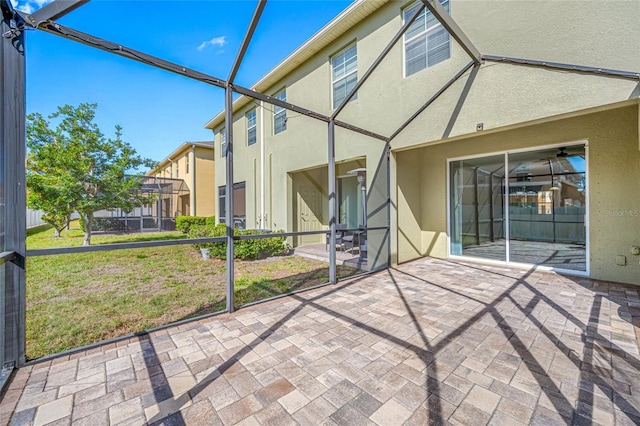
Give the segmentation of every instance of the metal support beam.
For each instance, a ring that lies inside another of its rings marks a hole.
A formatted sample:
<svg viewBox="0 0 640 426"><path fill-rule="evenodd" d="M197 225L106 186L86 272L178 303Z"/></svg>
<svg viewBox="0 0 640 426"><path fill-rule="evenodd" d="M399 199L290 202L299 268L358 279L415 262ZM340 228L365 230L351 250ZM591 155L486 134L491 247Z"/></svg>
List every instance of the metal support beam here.
<svg viewBox="0 0 640 426"><path fill-rule="evenodd" d="M536 67L569 71L615 77L636 80L640 80L640 72L625 71L577 65L527 59L488 55L482 55L482 59L487 61L508 63L510 64Z"/></svg>
<svg viewBox="0 0 640 426"><path fill-rule="evenodd" d="M0 150L1 172L0 183L4 188L4 200L0 200L0 208L4 209L0 225L0 233L4 232L4 247L0 247L3 252L15 252L13 260L0 266L5 269L5 279L4 288L0 288L4 293L0 299L4 305L0 309L2 327L0 348L3 348L2 356L4 364L0 368L9 365L17 367L23 365L25 358L24 348L25 302L25 274L24 267L26 231L25 151L25 36L22 30L22 19L13 9L8 0L1 0L2 18L0 33L8 35L0 38L0 91L2 98L0 105Z"/></svg>
<svg viewBox="0 0 640 426"><path fill-rule="evenodd" d="M274 105L278 106L315 119L329 123L332 119L328 116L298 106L285 101L283 101L242 86L230 84L234 91L243 95ZM386 142L390 139L384 136L338 120L333 120L335 125L376 139L381 140Z"/></svg>
<svg viewBox="0 0 640 426"><path fill-rule="evenodd" d="M221 88L231 87L233 91L249 97L264 101L325 122L329 122L329 117L319 113L271 97L250 89L237 85L227 84L227 81L218 78L135 50L112 42L107 41L56 23L48 22L38 26L41 30L121 56L181 75ZM387 137L344 122L335 120L335 125L383 141L389 141Z"/></svg>
<svg viewBox="0 0 640 426"><path fill-rule="evenodd" d="M384 136L374 132L369 131L342 121L338 120L333 120L335 126L337 126L363 135L386 142L390 141L389 137Z"/></svg>
<svg viewBox="0 0 640 426"><path fill-rule="evenodd" d="M438 0L422 0L422 1L428 9L451 35L454 38L473 60L476 64L480 64L482 60L482 56L480 53L445 9Z"/></svg>
<svg viewBox="0 0 640 426"><path fill-rule="evenodd" d="M464 67L440 89L424 104L407 120L388 138L391 141L396 137L418 116L430 105L456 81L468 70L475 64L471 61Z"/></svg>
<svg viewBox="0 0 640 426"><path fill-rule="evenodd" d="M329 122L329 117L311 110L303 108L285 101L280 100L245 87L234 84L231 84L232 90L238 93L270 104L275 105L318 120L326 122Z"/></svg>
<svg viewBox="0 0 640 426"><path fill-rule="evenodd" d="M258 23L264 8L266 4L267 0L259 0L248 28L240 48L231 69L228 79L227 79L230 83L234 81L243 59L250 42Z"/></svg>
<svg viewBox="0 0 640 426"><path fill-rule="evenodd" d="M30 25L36 27L43 22L56 20L60 18L87 3L90 0L54 0L54 1L46 5L32 14L27 16Z"/></svg>
<svg viewBox="0 0 640 426"><path fill-rule="evenodd" d="M47 22L39 25L37 29L74 41L105 51L140 62L209 84L222 88L226 88L226 81L209 75L141 52L73 29L53 22Z"/></svg>
<svg viewBox="0 0 640 426"><path fill-rule="evenodd" d="M342 110L378 66L408 29L417 18L420 13L427 7L423 5L412 17L409 21L407 21L395 35L357 83L355 87L351 91L343 101L335 110L331 116L334 120Z"/></svg>
<svg viewBox="0 0 640 426"><path fill-rule="evenodd" d="M330 120L328 124L328 200L330 233L329 244L330 248L329 253L329 282L333 284L337 283L337 271L336 264L337 260L336 253L336 235L337 213L336 186L335 159L335 128L334 121Z"/></svg>
<svg viewBox="0 0 640 426"><path fill-rule="evenodd" d="M226 310L230 313L235 311L234 300L234 222L233 199L233 184L234 180L233 165L233 113L232 109L233 97L233 92L230 85L226 87L225 96L225 118L226 140L226 183L225 206L225 217L227 241L226 254Z"/></svg>

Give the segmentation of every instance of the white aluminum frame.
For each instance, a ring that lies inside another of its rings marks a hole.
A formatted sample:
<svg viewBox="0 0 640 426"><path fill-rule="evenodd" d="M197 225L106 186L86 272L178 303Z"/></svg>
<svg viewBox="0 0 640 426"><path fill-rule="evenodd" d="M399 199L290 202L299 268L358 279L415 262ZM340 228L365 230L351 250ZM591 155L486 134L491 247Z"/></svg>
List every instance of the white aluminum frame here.
<svg viewBox="0 0 640 426"><path fill-rule="evenodd" d="M589 143L588 139L574 141L507 150L497 151L457 157L447 158L446 171L446 190L447 250L447 257L456 260L471 261L484 264L506 266L544 271L556 272L568 275L590 277L590 220L589 211L590 207L589 188L590 183L589 172ZM585 149L585 201L586 205L585 214L585 271L557 268L548 266L523 263L510 261L509 230L510 230L507 198L503 201L507 207L505 214L505 246L506 252L505 261L501 261L470 256L451 254L451 189L450 168L452 162L493 156L504 155L506 177L504 185L504 197L508 197L508 155L546 149L576 146L583 145Z"/></svg>

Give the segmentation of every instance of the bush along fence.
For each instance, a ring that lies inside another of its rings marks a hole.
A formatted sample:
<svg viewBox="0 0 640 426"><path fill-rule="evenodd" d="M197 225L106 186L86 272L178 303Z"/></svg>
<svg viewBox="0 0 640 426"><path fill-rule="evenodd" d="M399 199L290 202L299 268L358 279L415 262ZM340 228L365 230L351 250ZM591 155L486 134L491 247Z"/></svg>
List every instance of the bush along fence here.
<svg viewBox="0 0 640 426"><path fill-rule="evenodd" d="M234 258L244 260L254 260L287 254L289 250L286 241L286 237L274 237L272 238L264 238L252 240L241 240L235 241L234 248ZM190 225L187 235L191 238L226 237L226 224L213 225L209 224L202 225ZM209 250L209 256L221 259L226 259L226 242L216 242L212 243L193 244L195 248ZM270 231L244 230L235 229L233 234L237 236L250 235L257 235L270 233ZM285 231L279 230L278 233Z"/></svg>
<svg viewBox="0 0 640 426"><path fill-rule="evenodd" d="M188 234L192 226L201 226L206 225L211 226L215 226L215 216L206 217L198 216L178 216L176 219L176 230L184 233Z"/></svg>

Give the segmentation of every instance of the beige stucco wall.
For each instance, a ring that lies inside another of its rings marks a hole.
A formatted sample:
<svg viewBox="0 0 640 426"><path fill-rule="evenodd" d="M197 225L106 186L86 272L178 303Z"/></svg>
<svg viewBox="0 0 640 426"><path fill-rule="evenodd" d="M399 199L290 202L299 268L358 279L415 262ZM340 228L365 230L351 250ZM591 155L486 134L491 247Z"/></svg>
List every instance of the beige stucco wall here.
<svg viewBox="0 0 640 426"><path fill-rule="evenodd" d="M482 53L636 71L640 69L640 1L586 1L576 2L562 1L473 1L451 0L451 15ZM469 71L438 99L392 142L396 148L473 133L478 123L483 123L485 130L625 100L639 94L637 81L486 62L475 72ZM403 42L396 45L341 115L339 119L388 136L460 69L469 62L469 58L452 38L450 59L406 78L403 77ZM264 92L271 95L286 87L287 101L329 115L331 111L331 78L330 57L352 42L357 42L359 76L360 77L402 25L402 7L409 3L390 1ZM326 124L288 111L287 131L273 136L273 107L267 104L262 125L258 109L258 135L263 127L268 151L279 170L298 170L326 163ZM246 112L257 105L251 103L235 113L234 120L236 181L250 181L254 169L259 170L259 144L246 147ZM359 156L358 146L351 146L338 160ZM346 130L337 142L360 138ZM224 184L224 167L218 167L217 184Z"/></svg>
<svg viewBox="0 0 640 426"><path fill-rule="evenodd" d="M631 256L630 247L640 245L640 178L640 152L638 144L638 104L630 106L537 124L500 132L481 134L445 143L395 153L397 165L397 222L397 260L402 262L426 255L447 258L447 184L446 179L447 159L584 140L588 145L588 209L590 228L589 236L591 276L595 278L640 285L640 256ZM627 266L616 266L616 255L627 256Z"/></svg>
<svg viewBox="0 0 640 426"><path fill-rule="evenodd" d="M185 179L191 187L192 181L191 173L195 173L195 187L194 191L195 213L196 216L212 216L216 215L215 206L216 191L215 190L215 167L214 150L196 146L194 151L195 157L195 168L190 167L188 178ZM192 159L191 163L194 163Z"/></svg>
<svg viewBox="0 0 640 426"><path fill-rule="evenodd" d="M246 217L247 227L259 227L261 194L260 190L264 185L265 220L261 227L293 231L292 210L287 208L287 203L292 202L294 196L291 184L290 174L326 165L328 156L327 139L327 124L289 112L286 131L273 135L273 120L271 112L265 109L264 131L265 135L264 161L261 161L260 138L262 123L258 119L258 143L247 147L245 111L236 116L234 123L234 183L246 182ZM366 164L377 165L385 148L384 142L336 128L336 161L340 163L363 157ZM225 158L218 154L216 169L216 186L220 187L226 183L226 169ZM368 188L375 187L381 183L372 176L368 180ZM218 131L215 136L217 152L221 152L221 139Z"/></svg>
<svg viewBox="0 0 640 426"><path fill-rule="evenodd" d="M559 1L475 1L451 0L451 15L482 53L634 71L640 71L640 2ZM640 95L638 81L577 73L487 62L458 80L392 142L393 149L414 147L436 141L476 136L476 124L483 123L485 132L626 100ZM273 106L266 104L263 110L253 102L234 112L234 182L246 182L247 225L293 231L293 188L290 173L327 165L327 124L289 111L286 131L273 135ZM404 55L402 42L397 44L358 93L358 98L347 105L339 119L388 136L470 60L452 38L450 59L408 77L403 77ZM402 7L409 3L391 1L345 33L264 92L270 96L285 88L288 102L326 114L331 115L331 56L355 41L358 54L358 77L362 75L402 25ZM438 216L416 208L424 203L424 194L414 188L392 186L392 192L397 190L398 208L416 212L418 224L411 229L404 220L402 234L392 234L400 259L409 259L431 247L429 252L436 254L446 237L438 225L423 226ZM368 191L373 192L383 186L379 174L373 179L384 153L385 143L336 127L336 162L364 157L370 170L367 180ZM217 155L216 186L225 185L226 178L219 131L225 124L214 124ZM257 144L247 147L245 113L257 107ZM391 174L394 178L418 181L412 157L406 165L397 167ZM381 212L371 223L386 223L387 217ZM260 222L260 202L264 198L264 223ZM432 179L442 182L446 177L443 173ZM378 190L376 200L384 195Z"/></svg>
<svg viewBox="0 0 640 426"><path fill-rule="evenodd" d="M213 149L195 145L185 144L183 148L173 153L171 157L163 161L163 164L154 171L149 173L150 176L156 176L165 178L182 179L185 185L185 189L189 191L188 195L182 196L176 208L181 215L211 216L215 215L215 199L217 195L215 189L215 161ZM187 171L187 160L189 166Z"/></svg>

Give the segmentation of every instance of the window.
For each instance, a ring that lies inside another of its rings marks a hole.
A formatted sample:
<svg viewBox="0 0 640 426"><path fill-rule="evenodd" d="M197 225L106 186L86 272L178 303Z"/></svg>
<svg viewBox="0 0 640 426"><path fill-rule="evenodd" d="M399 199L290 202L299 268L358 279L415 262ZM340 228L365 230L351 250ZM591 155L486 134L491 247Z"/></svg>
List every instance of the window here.
<svg viewBox="0 0 640 426"><path fill-rule="evenodd" d="M552 215L553 199L553 193L550 189L549 191L539 191L537 194L537 205L538 215Z"/></svg>
<svg viewBox="0 0 640 426"><path fill-rule="evenodd" d="M220 186L219 189L219 223L223 223L225 222L226 212L226 186Z"/></svg>
<svg viewBox="0 0 640 426"><path fill-rule="evenodd" d="M287 110L279 106L274 106L274 134L277 134L286 130L287 120L287 115L286 117ZM286 101L286 89L284 89L274 95L274 99L275 98L279 100Z"/></svg>
<svg viewBox="0 0 640 426"><path fill-rule="evenodd" d="M404 36L405 68L405 76L409 76L423 69L430 67L450 58L450 35L429 10L425 8L416 19L406 32ZM423 4L419 1L404 9L403 16L405 22L412 18ZM440 0L443 7L449 12L449 0Z"/></svg>
<svg viewBox="0 0 640 426"><path fill-rule="evenodd" d="M185 173L188 174L189 174L189 156L188 152L185 156Z"/></svg>
<svg viewBox="0 0 640 426"><path fill-rule="evenodd" d="M252 111L248 112L246 116L247 124L247 145L252 145L256 143L256 111L254 108Z"/></svg>
<svg viewBox="0 0 640 426"><path fill-rule="evenodd" d="M226 130L227 129L223 128L220 130L221 142L221 157L226 157L227 153L227 145Z"/></svg>
<svg viewBox="0 0 640 426"><path fill-rule="evenodd" d="M333 105L334 109L341 105L351 91L357 84L357 53L356 44L353 44L331 58L332 70L332 83ZM356 99L357 94L350 99Z"/></svg>
<svg viewBox="0 0 640 426"><path fill-rule="evenodd" d="M176 168L175 166L175 178L179 178L179 163L177 160L175 163Z"/></svg>
<svg viewBox="0 0 640 426"><path fill-rule="evenodd" d="M245 229L246 223L246 197L245 182L233 184L234 224L234 228ZM226 223L226 186L219 186L219 223Z"/></svg>

